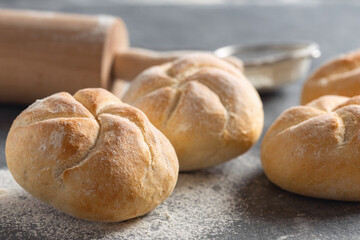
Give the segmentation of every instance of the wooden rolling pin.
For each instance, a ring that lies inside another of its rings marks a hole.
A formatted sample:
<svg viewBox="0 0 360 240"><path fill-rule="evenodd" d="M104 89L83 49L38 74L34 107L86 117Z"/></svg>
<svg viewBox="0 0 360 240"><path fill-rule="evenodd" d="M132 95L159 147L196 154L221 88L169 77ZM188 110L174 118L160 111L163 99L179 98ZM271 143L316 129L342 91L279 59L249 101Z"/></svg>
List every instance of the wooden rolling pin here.
<svg viewBox="0 0 360 240"><path fill-rule="evenodd" d="M79 89L89 87L99 87L110 89L115 86L114 92L121 95L122 89L122 81L114 85L114 79L130 80L147 67L172 60L182 54L182 52L167 53L163 54L139 49L129 49L127 32L125 24L121 19L110 16L91 16L30 11L0 10L0 102L25 103L30 103L37 99L45 97L56 92L63 91L73 93Z"/></svg>

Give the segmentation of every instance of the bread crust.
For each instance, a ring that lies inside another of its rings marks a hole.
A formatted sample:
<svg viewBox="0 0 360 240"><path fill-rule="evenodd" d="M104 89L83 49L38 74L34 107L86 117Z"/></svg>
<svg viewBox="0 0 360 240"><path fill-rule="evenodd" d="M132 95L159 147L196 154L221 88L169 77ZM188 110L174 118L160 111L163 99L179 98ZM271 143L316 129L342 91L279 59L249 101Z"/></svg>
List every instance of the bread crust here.
<svg viewBox="0 0 360 240"><path fill-rule="evenodd" d="M287 110L274 122L265 135L261 148L261 160L266 175L273 183L288 191L307 196L327 199L349 201L360 201L360 134L360 95L352 98L328 95L319 98L303 106L293 107Z"/></svg>
<svg viewBox="0 0 360 240"><path fill-rule="evenodd" d="M155 208L170 195L176 184L178 173L178 161L174 150L170 143L149 121L143 112L133 107L123 103L116 97L104 89L85 89L79 91L73 96L67 93L59 93L38 101L31 105L16 118L9 132L6 143L6 156L8 167L17 182L33 196L72 216L92 221L107 222L117 222L143 215Z"/></svg>
<svg viewBox="0 0 360 240"><path fill-rule="evenodd" d="M301 99L301 103L305 104L321 96L328 95L337 95L350 97L360 95L360 49L352 52L342 55L327 62L318 68L306 81L303 87Z"/></svg>
<svg viewBox="0 0 360 240"><path fill-rule="evenodd" d="M172 143L177 153L181 171L187 171L210 167L229 160L247 151L259 138L263 125L263 114L262 103L257 92L238 68L228 62L206 53L197 53L187 55L175 61L159 66L152 67L141 74L133 81L123 100L145 112L151 121Z"/></svg>

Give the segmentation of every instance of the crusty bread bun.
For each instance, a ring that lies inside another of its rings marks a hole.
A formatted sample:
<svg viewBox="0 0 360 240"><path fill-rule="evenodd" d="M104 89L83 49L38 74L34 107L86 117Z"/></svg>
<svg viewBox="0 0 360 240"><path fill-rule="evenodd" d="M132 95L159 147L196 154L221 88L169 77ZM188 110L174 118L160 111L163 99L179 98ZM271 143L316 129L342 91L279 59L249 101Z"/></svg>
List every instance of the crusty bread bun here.
<svg viewBox="0 0 360 240"><path fill-rule="evenodd" d="M305 104L321 96L326 95L338 95L350 97L360 95L360 50L358 50L338 57L328 62L323 65L310 76L305 83L302 92L301 103Z"/></svg>
<svg viewBox="0 0 360 240"><path fill-rule="evenodd" d="M283 189L306 196L336 200L353 201L360 201L360 176L359 172L360 166L360 95L352 98L337 96L323 96L304 106L293 107L287 110L275 121L266 134L261 146L261 158L263 167L266 174L271 181Z"/></svg>
<svg viewBox="0 0 360 240"><path fill-rule="evenodd" d="M180 170L184 171L204 168L216 165L231 159L247 151L258 139L263 126L263 114L262 103L256 90L249 82L235 65L207 53L197 53L184 56L170 63L150 68L141 73L131 84L123 99L126 102L141 109L155 126L166 135L175 148L179 160Z"/></svg>
<svg viewBox="0 0 360 240"><path fill-rule="evenodd" d="M116 222L140 216L152 210L168 197L176 184L178 173L178 164L175 152L169 141L150 123L144 113L133 107L123 103L116 97L104 89L85 89L78 91L73 97L67 93L58 93L36 102L30 106L17 117L11 128L6 141L6 156L8 167L15 179L24 189L37 198L64 212L76 217L92 221L109 222Z"/></svg>

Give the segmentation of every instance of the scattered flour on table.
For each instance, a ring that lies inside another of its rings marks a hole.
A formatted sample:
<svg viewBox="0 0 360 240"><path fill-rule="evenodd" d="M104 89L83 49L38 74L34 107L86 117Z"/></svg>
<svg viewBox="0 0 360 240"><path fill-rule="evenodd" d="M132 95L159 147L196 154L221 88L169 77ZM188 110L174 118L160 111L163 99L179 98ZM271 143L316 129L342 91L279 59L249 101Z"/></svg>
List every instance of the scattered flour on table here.
<svg viewBox="0 0 360 240"><path fill-rule="evenodd" d="M292 237L295 235L286 235L282 236L276 239L279 240L284 240Z"/></svg>
<svg viewBox="0 0 360 240"><path fill-rule="evenodd" d="M258 161L253 158L247 160L245 165L243 161L238 159L222 166L208 170L191 173L180 174L177 185L173 193L166 201L153 211L145 216L124 222L107 224L84 221L67 215L37 200L27 193L16 183L7 169L0 169L0 237L8 233L19 238L52 239L124 239L183 239L218 236L242 216L239 209L239 201L238 188L249 171L249 166L258 170Z"/></svg>
<svg viewBox="0 0 360 240"><path fill-rule="evenodd" d="M8 191L6 189L0 188L0 198L8 193Z"/></svg>

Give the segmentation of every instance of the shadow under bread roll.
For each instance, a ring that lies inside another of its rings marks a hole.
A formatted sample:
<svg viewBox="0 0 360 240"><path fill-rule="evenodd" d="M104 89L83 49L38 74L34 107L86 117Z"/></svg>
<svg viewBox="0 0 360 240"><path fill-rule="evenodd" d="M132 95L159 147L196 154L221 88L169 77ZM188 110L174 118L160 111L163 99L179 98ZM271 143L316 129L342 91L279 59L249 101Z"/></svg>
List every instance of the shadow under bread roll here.
<svg viewBox="0 0 360 240"><path fill-rule="evenodd" d="M195 53L193 54L185 55L172 62L150 68L142 72L131 84L124 96L123 101L141 109L147 115L149 119L170 141L174 147L179 160L180 170L184 171L200 169L216 165L229 160L247 151L258 139L261 133L263 125L263 114L262 103L256 90L241 72L241 68L237 68L234 64L206 53Z"/></svg>
<svg viewBox="0 0 360 240"><path fill-rule="evenodd" d="M6 141L6 156L8 167L15 179L24 189L37 198L70 215L91 221L110 222L121 221L143 215L155 208L170 195L176 184L178 173L178 162L174 149L164 135L151 124L143 112L133 107L123 103L111 93L103 89L85 89L79 91L73 96L67 93L58 93L37 101L20 114L13 123Z"/></svg>

